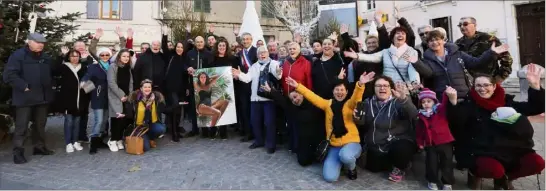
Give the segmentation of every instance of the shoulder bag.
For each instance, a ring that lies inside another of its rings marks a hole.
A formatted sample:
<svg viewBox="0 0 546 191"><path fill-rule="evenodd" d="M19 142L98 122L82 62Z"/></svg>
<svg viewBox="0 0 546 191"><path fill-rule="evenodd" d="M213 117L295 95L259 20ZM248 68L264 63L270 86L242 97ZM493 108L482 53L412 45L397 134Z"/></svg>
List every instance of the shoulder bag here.
<svg viewBox="0 0 546 191"><path fill-rule="evenodd" d="M317 147L316 152L317 160L322 163L325 159L328 153L328 152L330 145L330 140L333 134L333 129L328 139L321 141Z"/></svg>

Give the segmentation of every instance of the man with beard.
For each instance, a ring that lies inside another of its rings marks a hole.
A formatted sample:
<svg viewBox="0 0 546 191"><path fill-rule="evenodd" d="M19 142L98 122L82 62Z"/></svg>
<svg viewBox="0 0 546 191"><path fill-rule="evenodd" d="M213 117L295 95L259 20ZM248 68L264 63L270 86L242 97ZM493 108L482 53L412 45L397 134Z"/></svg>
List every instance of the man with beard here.
<svg viewBox="0 0 546 191"><path fill-rule="evenodd" d="M192 121L192 130L188 134L189 137L191 137L199 134L199 129L197 125L197 118L194 88L193 83L193 77L196 69L215 67L211 64L213 60L213 56L211 52L206 49L204 39L202 36L197 36L195 39L195 48L191 50L187 53L186 60L185 65L186 63L185 70L189 73L189 78L187 87L189 87L188 108L188 114ZM202 133L201 131L203 137L208 136L208 128L202 128Z"/></svg>
<svg viewBox="0 0 546 191"><path fill-rule="evenodd" d="M163 84L165 73L165 63L162 52L160 52L161 48L161 42L155 39L152 43L152 47L150 48L140 56L135 64L133 76L134 80L134 88L138 89L140 87L140 83L145 79L151 79L153 82L153 91L157 91L162 92L163 88Z"/></svg>
<svg viewBox="0 0 546 191"><path fill-rule="evenodd" d="M485 32L481 32L476 30L477 23L475 18L471 17L464 17L460 19L458 26L461 32L464 36L455 41L455 43L459 48L459 50L464 52L474 57L478 57L491 48L492 43L494 43L498 46L503 45L498 38ZM469 72L473 75L477 73L481 73L488 74L495 77L497 83L501 83L503 81L509 76L512 71L512 67L511 66L513 62L512 58L508 51L498 56L497 59L488 64L483 64L476 68L470 69L469 68Z"/></svg>
<svg viewBox="0 0 546 191"><path fill-rule="evenodd" d="M245 142L249 141L253 139L252 132L250 124L250 103L251 87L249 83L239 82L241 81L235 81L236 106L238 110L237 115L240 131L242 136L246 136L241 139L241 142ZM241 35L242 38L243 50L237 53L240 60L238 67L240 68L241 72L247 73L250 66L258 61L257 52L257 48L252 45L253 38L251 34L246 32Z"/></svg>

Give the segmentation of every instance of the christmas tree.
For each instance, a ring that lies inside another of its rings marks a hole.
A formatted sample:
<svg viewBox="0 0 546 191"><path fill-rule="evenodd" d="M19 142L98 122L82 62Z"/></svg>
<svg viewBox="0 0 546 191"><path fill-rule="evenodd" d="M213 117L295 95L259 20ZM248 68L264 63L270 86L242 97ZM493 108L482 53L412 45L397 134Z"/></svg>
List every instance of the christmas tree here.
<svg viewBox="0 0 546 191"><path fill-rule="evenodd" d="M9 0L3 0L0 7L0 78L2 79L3 68L12 52L20 48L25 46L25 40L29 32L30 22L28 18L30 13L34 11L39 15L36 24L35 32L41 33L45 35L48 42L45 46L44 50L50 55L57 55L61 46L70 44L62 44L64 37L75 33L74 32L80 26L71 24L83 14L79 12L73 13L68 13L64 15L46 16L47 14L55 13L53 9L47 7L53 0L40 1L28 0L21 0L17 1ZM11 91L9 86L1 80L0 81L0 113L9 113L9 101L11 98ZM87 41L89 35L85 34L73 40L80 40ZM16 29L20 29L18 35Z"/></svg>

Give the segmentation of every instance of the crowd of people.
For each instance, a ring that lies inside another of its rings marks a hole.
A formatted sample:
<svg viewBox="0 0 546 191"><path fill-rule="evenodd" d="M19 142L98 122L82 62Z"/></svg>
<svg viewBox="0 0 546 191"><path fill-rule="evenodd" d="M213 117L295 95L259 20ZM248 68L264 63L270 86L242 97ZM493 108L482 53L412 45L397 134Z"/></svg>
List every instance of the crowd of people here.
<svg viewBox="0 0 546 191"><path fill-rule="evenodd" d="M23 144L29 121L33 122L32 135L35 155L50 155L54 153L45 146L44 128L50 108L65 115L64 136L67 153L84 150L81 142L89 142L89 153L94 154L101 148L108 148L113 152L124 149L123 139L131 126L149 126L144 143L145 152L157 146L155 140L168 130L173 142L179 142L180 138L200 135L204 138L216 138L227 139L228 129L233 129L242 137L241 142L253 141L249 149L265 147L266 153L275 153L279 140L288 139L288 149L297 155L297 162L304 167L319 162L323 162L323 179L328 182L338 181L344 165L348 179L357 179L357 165L372 172L389 172L388 179L394 182L402 181L414 155L422 150L426 153L426 177L430 190L451 189L455 182L453 168L468 169L468 187L480 190L481 178L492 178L496 189L513 189L512 180L540 173L544 168L544 159L533 151L533 128L526 117L544 113L545 97L540 81L543 70L530 62L526 78L530 85L528 102L518 102L499 85L512 71L512 60L506 44L502 44L496 37L476 30L477 20L471 17L462 17L458 25L463 36L454 43L447 39L445 29L428 26L418 27L417 33L422 43L416 45L416 34L405 18L400 18L397 26L389 32L377 16L378 36L368 35L363 43L349 37L347 25L342 25L339 37L334 34L324 39L317 39L308 45L302 44L300 38L282 43L270 39L266 46L262 40L253 46L253 35L243 32L231 46L226 38L214 35L212 27L206 35L185 41L173 43L168 41L169 30L164 26L162 40L141 44L141 53L133 51L133 29L128 29L125 37L120 29L116 29L122 49L116 52L113 48L96 48L104 32L98 28L87 50L84 42L75 42L72 48L63 47L59 56L50 56L42 52L46 38L36 33L28 35L28 44L11 55L4 71L4 81L13 87L13 104L16 108L13 159L16 164L26 163ZM195 72L201 68L232 66L237 114L237 124L217 127L216 123L228 107L225 100L200 99L197 104L193 96L210 97L210 88L219 77ZM212 127L198 128L196 118L200 115L212 116ZM191 121L191 131L185 132L183 125L184 118ZM87 127L89 111L93 113L92 125Z"/></svg>

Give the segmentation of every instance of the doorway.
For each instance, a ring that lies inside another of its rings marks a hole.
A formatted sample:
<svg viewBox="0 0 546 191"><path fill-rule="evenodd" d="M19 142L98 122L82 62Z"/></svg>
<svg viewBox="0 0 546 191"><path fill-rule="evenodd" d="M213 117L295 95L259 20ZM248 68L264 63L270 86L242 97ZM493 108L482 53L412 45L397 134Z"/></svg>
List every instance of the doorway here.
<svg viewBox="0 0 546 191"><path fill-rule="evenodd" d="M545 15L545 6L544 2L538 2L540 3L535 3L519 5L516 5L516 15L518 34L519 45L520 61L521 67L522 67L530 63L538 64L544 67L545 65L545 61L544 57L545 49L544 45L545 39L545 23L544 19Z"/></svg>

